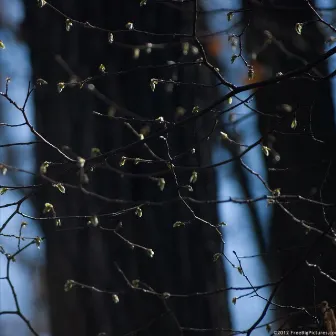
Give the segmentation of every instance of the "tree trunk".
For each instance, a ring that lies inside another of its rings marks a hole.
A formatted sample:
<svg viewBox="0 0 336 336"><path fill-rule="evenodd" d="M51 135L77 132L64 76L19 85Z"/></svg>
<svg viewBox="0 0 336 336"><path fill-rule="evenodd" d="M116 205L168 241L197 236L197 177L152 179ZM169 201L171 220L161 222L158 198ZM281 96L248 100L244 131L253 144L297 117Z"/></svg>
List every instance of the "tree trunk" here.
<svg viewBox="0 0 336 336"><path fill-rule="evenodd" d="M272 118L260 117L260 129L263 135L271 132L265 144L271 148L271 155L266 159L269 170L268 180L272 189L281 188L281 195L298 195L318 201L329 202L335 202L335 178L333 165L334 117L330 82L326 80L314 81L310 79L297 78L258 90L256 94L257 109L263 112L273 114ZM306 230L303 224L308 224L326 233L330 229L323 213L325 209L327 221L334 222L334 210L303 201L293 200L288 203L274 204L271 240L272 251L279 251L271 262L272 273L278 276L287 275L276 298L277 302L294 307L304 307L314 315L318 314L315 306L325 299L333 304L336 302L335 285L314 268L307 267L305 261L319 265L323 271L329 273L334 267L332 260L335 253L335 248L330 239L324 238L313 230ZM263 80L280 72L285 73L317 59L324 52L325 40L319 25L312 23L303 26L301 36L295 30L295 25L316 19L315 15L304 0L295 1L274 1L265 7L256 5L251 15L246 12L246 19L251 19L245 40L250 54L256 53L257 57L255 62L264 73ZM286 311L295 313L287 322L291 329L318 323L300 308ZM327 64L323 63L309 72L315 76L324 76L328 73ZM284 211L283 207L288 210L294 217ZM304 223L292 220L297 218ZM297 127L292 123L297 120ZM281 310L280 315L285 315Z"/></svg>
<svg viewBox="0 0 336 336"><path fill-rule="evenodd" d="M47 183L36 195L36 203L42 211L46 202L52 203L58 216L74 216L111 214L100 217L98 227L87 226L88 218L62 218L62 226L55 228L54 221L42 221L47 247L47 269L52 335L96 335L101 332L111 335L124 335L132 332L142 335L179 335L185 327L201 328L230 327L224 291L213 295L193 295L175 298L172 294L187 294L212 291L225 285L222 261L213 262L213 255L222 249L221 239L215 229L193 217L191 211L177 197L177 187L171 170L151 155L145 146L137 146L117 155L108 157L105 163L88 173L89 183L84 188L110 199L126 200L122 202L105 201L68 187L64 195ZM172 84L158 84L153 94L150 87L151 78L174 79L183 82L211 82L207 72L197 65L163 68L167 61L190 62L201 56L190 53L182 55L181 38L172 35L160 36L128 31L124 28L127 22L133 22L135 29L153 32L157 34L192 33L192 7L188 5L160 3L139 7L139 1L53 1L54 6L72 19L113 30L126 30L114 34L114 43L108 44L108 33L97 29L87 29L75 22L68 33L65 28L65 18L47 5L39 9L33 1L26 1L26 18L23 31L30 47L34 78L44 78L49 84L39 88L34 96L38 123L37 128L47 140L74 157L90 158L91 148L96 147L103 153L136 141L139 137L118 117L142 119L136 122L128 121L137 132L148 130L150 134L163 127L160 123L150 123L145 120L161 117L172 122L184 118L178 115L184 109L189 115L194 105L205 106L216 93L202 90L195 86L175 86L171 92ZM159 137L147 144L155 154L166 160L181 153L186 153L174 161L174 165L205 165L211 163L211 142L200 141L211 131L214 121L209 116L177 129L167 137L169 154L165 141ZM45 161L64 164L49 166L47 175L56 180L79 185L79 174L52 148L44 145L37 154L38 165ZM202 171L192 193L180 187L181 194L201 200L216 199L216 184L213 169ZM98 68L102 63L109 74L81 88L68 86L58 95L56 84L99 74ZM215 204L189 203L196 215L215 225L219 222ZM64 292L64 285L68 279L117 294L120 302L115 304L111 295L76 286L69 292ZM192 170L176 170L179 185L188 185ZM153 160L153 164L126 162L124 166L118 166L122 156ZM136 216L135 208L120 215L112 215L118 212L142 204L143 217ZM187 221L186 227L172 228L175 221ZM165 188L161 192L156 178L165 178ZM128 281L139 280L138 289L132 289ZM163 299L163 292L172 293L169 299ZM150 251L138 246L154 250L154 257L150 258ZM147 294L144 290L154 291L159 294ZM93 110L105 115L98 117ZM190 154L194 146L196 153Z"/></svg>

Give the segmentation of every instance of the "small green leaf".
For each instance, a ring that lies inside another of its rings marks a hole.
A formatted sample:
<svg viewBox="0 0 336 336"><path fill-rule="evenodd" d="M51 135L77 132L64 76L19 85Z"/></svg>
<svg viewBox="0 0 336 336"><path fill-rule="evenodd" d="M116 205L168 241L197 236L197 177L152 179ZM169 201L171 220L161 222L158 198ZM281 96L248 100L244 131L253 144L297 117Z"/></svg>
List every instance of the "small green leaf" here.
<svg viewBox="0 0 336 336"><path fill-rule="evenodd" d="M97 216L95 215L90 217L90 222L89 220L88 224L93 226L96 227L98 226L99 222L99 220Z"/></svg>
<svg viewBox="0 0 336 336"><path fill-rule="evenodd" d="M151 249L147 249L147 253L150 258L153 258L154 256L154 251Z"/></svg>
<svg viewBox="0 0 336 336"><path fill-rule="evenodd" d="M72 280L67 280L64 286L64 288L65 292L66 292L70 291L73 287L74 285L74 281Z"/></svg>
<svg viewBox="0 0 336 336"><path fill-rule="evenodd" d="M137 207L135 211L135 213L140 219L142 217L143 213L141 208L139 207Z"/></svg>
<svg viewBox="0 0 336 336"><path fill-rule="evenodd" d="M119 166L124 166L126 162L127 158L124 156L122 156L120 162L119 161Z"/></svg>
<svg viewBox="0 0 336 336"><path fill-rule="evenodd" d="M163 191L165 187L165 183L166 183L164 178L159 178L158 183L159 188L162 192Z"/></svg>
<svg viewBox="0 0 336 336"><path fill-rule="evenodd" d="M63 82L61 82L57 84L57 89L58 93L61 93L65 87L65 83Z"/></svg>
<svg viewBox="0 0 336 336"><path fill-rule="evenodd" d="M139 286L140 280L136 279L134 280L132 280L132 286L136 288L140 287Z"/></svg>
<svg viewBox="0 0 336 336"><path fill-rule="evenodd" d="M44 161L40 167L40 170L41 174L46 174L47 172L47 168L49 167L50 163L51 162L46 161L45 162Z"/></svg>
<svg viewBox="0 0 336 336"><path fill-rule="evenodd" d="M248 80L252 80L254 77L254 70L253 66L249 65L248 68Z"/></svg>
<svg viewBox="0 0 336 336"><path fill-rule="evenodd" d="M234 54L234 55L231 56L231 63L232 65L239 56Z"/></svg>
<svg viewBox="0 0 336 336"><path fill-rule="evenodd" d="M65 192L65 188L62 183L56 183L58 184L53 184L53 187L57 188L60 192L64 194Z"/></svg>
<svg viewBox="0 0 336 336"><path fill-rule="evenodd" d="M0 195L4 195L8 190L8 188L4 188L6 187L0 189Z"/></svg>
<svg viewBox="0 0 336 336"><path fill-rule="evenodd" d="M296 129L298 122L297 124L297 120L298 119L294 118L291 124L291 128L294 129Z"/></svg>
<svg viewBox="0 0 336 336"><path fill-rule="evenodd" d="M224 140L228 140L229 138L227 133L221 132L220 131L221 139Z"/></svg>
<svg viewBox="0 0 336 336"><path fill-rule="evenodd" d="M149 54L152 52L153 44L153 43L148 42L146 45L146 53Z"/></svg>
<svg viewBox="0 0 336 336"><path fill-rule="evenodd" d="M140 7L143 6L145 6L147 4L147 0L141 0L140 3Z"/></svg>
<svg viewBox="0 0 336 336"><path fill-rule="evenodd" d="M153 46L153 44L149 42L146 44L146 53L149 54L151 53Z"/></svg>
<svg viewBox="0 0 336 336"><path fill-rule="evenodd" d="M138 48L134 48L133 51L133 57L134 59L138 59L140 55L140 49Z"/></svg>
<svg viewBox="0 0 336 336"><path fill-rule="evenodd" d="M118 295L114 294L112 295L112 299L115 304L119 303L119 299Z"/></svg>
<svg viewBox="0 0 336 336"><path fill-rule="evenodd" d="M267 324L266 327L266 331L269 333L271 330L271 324Z"/></svg>
<svg viewBox="0 0 336 336"><path fill-rule="evenodd" d="M0 170L2 175L6 175L8 170L6 167L0 164Z"/></svg>
<svg viewBox="0 0 336 336"><path fill-rule="evenodd" d="M243 270L240 266L238 267L237 268L238 272L241 274L243 274Z"/></svg>
<svg viewBox="0 0 336 336"><path fill-rule="evenodd" d="M194 106L192 110L192 113L195 114L199 112L199 106Z"/></svg>
<svg viewBox="0 0 336 336"><path fill-rule="evenodd" d="M111 45L114 41L114 36L112 32L109 32L108 35L108 41Z"/></svg>
<svg viewBox="0 0 336 336"><path fill-rule="evenodd" d="M188 42L184 42L182 45L182 49L183 55L188 55L190 47L190 44Z"/></svg>
<svg viewBox="0 0 336 336"><path fill-rule="evenodd" d="M91 148L91 155L92 157L96 157L102 154L99 148L93 147L95 148Z"/></svg>
<svg viewBox="0 0 336 336"><path fill-rule="evenodd" d="M232 97L229 97L228 100L228 104L231 105L233 101Z"/></svg>
<svg viewBox="0 0 336 336"><path fill-rule="evenodd" d="M262 150L265 155L268 156L269 156L270 152L270 148L266 146L262 146Z"/></svg>
<svg viewBox="0 0 336 336"><path fill-rule="evenodd" d="M274 189L272 193L274 195L272 196L279 197L281 194L281 188L278 188Z"/></svg>
<svg viewBox="0 0 336 336"><path fill-rule="evenodd" d="M0 49L5 49L6 48L4 43L1 39L0 41Z"/></svg>
<svg viewBox="0 0 336 336"><path fill-rule="evenodd" d="M153 92L154 92L157 84L158 84L158 80L154 78L152 78L150 82L150 86Z"/></svg>
<svg viewBox="0 0 336 336"><path fill-rule="evenodd" d="M196 183L198 177L198 173L195 171L193 171L191 176L190 179L190 183Z"/></svg>
<svg viewBox="0 0 336 336"><path fill-rule="evenodd" d="M191 185L188 185L184 186L189 192L193 192L193 189Z"/></svg>
<svg viewBox="0 0 336 336"><path fill-rule="evenodd" d="M227 13L227 20L230 21L231 21L234 15L234 12L231 11Z"/></svg>
<svg viewBox="0 0 336 336"><path fill-rule="evenodd" d="M215 253L213 257L213 262L215 262L220 258L222 254L220 253Z"/></svg>
<svg viewBox="0 0 336 336"><path fill-rule="evenodd" d="M43 213L54 212L54 208L52 204L50 203L45 203L45 204L44 208Z"/></svg>
<svg viewBox="0 0 336 336"><path fill-rule="evenodd" d="M128 22L126 25L126 28L129 30L133 30L134 28L134 24L132 22Z"/></svg>
<svg viewBox="0 0 336 336"><path fill-rule="evenodd" d="M37 3L38 3L38 7L42 8L46 3L46 1L44 0L38 0Z"/></svg>
<svg viewBox="0 0 336 336"><path fill-rule="evenodd" d="M42 86L43 85L47 85L48 83L48 82L41 78L39 78L36 80L36 84Z"/></svg>
<svg viewBox="0 0 336 336"><path fill-rule="evenodd" d="M83 168L85 164L85 162L86 162L84 158L80 157L77 157L77 165L81 168Z"/></svg>
<svg viewBox="0 0 336 336"><path fill-rule="evenodd" d="M177 221L173 224L173 228L184 226L185 226L185 223L181 221Z"/></svg>
<svg viewBox="0 0 336 336"><path fill-rule="evenodd" d="M168 169L173 170L174 166L175 167L173 163L167 162L167 165Z"/></svg>
<svg viewBox="0 0 336 336"><path fill-rule="evenodd" d="M232 299L232 303L235 305L237 301L237 297L233 297Z"/></svg>
<svg viewBox="0 0 336 336"><path fill-rule="evenodd" d="M297 34L301 35L302 33L303 23L296 23L295 26L295 30Z"/></svg>
<svg viewBox="0 0 336 336"><path fill-rule="evenodd" d="M56 219L55 224L57 226L61 226L61 220L60 219Z"/></svg>
<svg viewBox="0 0 336 336"><path fill-rule="evenodd" d="M73 25L72 21L70 19L66 19L66 31L68 31L68 33L71 29Z"/></svg>
<svg viewBox="0 0 336 336"><path fill-rule="evenodd" d="M38 249L39 249L41 244L43 240L41 237L37 236L34 240L35 243Z"/></svg>
<svg viewBox="0 0 336 336"><path fill-rule="evenodd" d="M104 64L100 64L99 69L100 72L105 73L106 72L106 68Z"/></svg>

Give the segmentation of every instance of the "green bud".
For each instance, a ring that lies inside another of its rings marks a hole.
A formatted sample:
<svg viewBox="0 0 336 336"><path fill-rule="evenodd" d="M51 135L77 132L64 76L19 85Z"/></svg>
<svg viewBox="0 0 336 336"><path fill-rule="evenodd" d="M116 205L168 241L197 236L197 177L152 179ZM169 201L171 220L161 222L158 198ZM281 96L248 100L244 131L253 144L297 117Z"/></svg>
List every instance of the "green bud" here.
<svg viewBox="0 0 336 336"><path fill-rule="evenodd" d="M0 189L0 195L4 195L8 190L8 188L4 188L6 187Z"/></svg>
<svg viewBox="0 0 336 336"><path fill-rule="evenodd" d="M104 64L100 64L99 69L100 72L105 73L106 72L106 68Z"/></svg>
<svg viewBox="0 0 336 336"><path fill-rule="evenodd" d="M154 92L157 84L158 84L158 80L154 78L152 78L150 82L150 86L153 92Z"/></svg>
<svg viewBox="0 0 336 336"><path fill-rule="evenodd" d="M53 184L53 187L57 188L60 192L64 194L65 192L65 188L62 183L56 183L58 184Z"/></svg>
<svg viewBox="0 0 336 336"><path fill-rule="evenodd" d="M166 183L164 178L159 178L158 183L159 188L162 192L163 191L165 187L165 183Z"/></svg>
<svg viewBox="0 0 336 336"><path fill-rule="evenodd" d="M147 253L150 258L153 258L154 256L154 251L151 249L147 249Z"/></svg>
<svg viewBox="0 0 336 336"><path fill-rule="evenodd" d="M239 56L234 54L234 55L231 56L231 63L232 65Z"/></svg>
<svg viewBox="0 0 336 336"><path fill-rule="evenodd" d="M119 166L124 166L126 162L127 158L124 156L122 156L120 162L119 161Z"/></svg>
<svg viewBox="0 0 336 336"><path fill-rule="evenodd" d="M199 106L194 106L192 110L192 113L195 114L199 112Z"/></svg>
<svg viewBox="0 0 336 336"><path fill-rule="evenodd" d="M297 34L301 35L302 33L303 23L296 23L295 26L295 30Z"/></svg>
<svg viewBox="0 0 336 336"><path fill-rule="evenodd" d="M195 171L193 171L191 176L190 179L190 183L195 183L196 182L198 177L198 173Z"/></svg>
<svg viewBox="0 0 336 336"><path fill-rule="evenodd" d="M108 41L111 45L114 41L114 37L112 32L109 32L108 37Z"/></svg>
<svg viewBox="0 0 336 336"><path fill-rule="evenodd" d="M213 261L215 262L220 258L222 254L220 253L215 253L213 257Z"/></svg>
<svg viewBox="0 0 336 336"><path fill-rule="evenodd" d="M232 12L228 12L227 15L227 20L230 21L231 21L234 15L234 12L230 11Z"/></svg>
<svg viewBox="0 0 336 336"><path fill-rule="evenodd" d="M112 299L115 304L119 303L119 299L118 295L114 294L112 295Z"/></svg>
<svg viewBox="0 0 336 336"><path fill-rule="evenodd" d="M102 154L99 148L95 148L95 147L91 149L91 156L94 157L98 156Z"/></svg>
<svg viewBox="0 0 336 336"><path fill-rule="evenodd" d="M65 87L65 83L63 82L61 82L57 84L57 89L58 93L61 93Z"/></svg>
<svg viewBox="0 0 336 336"><path fill-rule="evenodd" d="M52 204L50 203L45 203L44 209L43 212L44 213L54 212L54 208Z"/></svg>
<svg viewBox="0 0 336 336"><path fill-rule="evenodd" d="M137 207L135 211L135 213L140 219L142 217L143 213L141 208L139 207Z"/></svg>
<svg viewBox="0 0 336 336"><path fill-rule="evenodd" d="M67 280L64 286L64 288L65 292L66 292L70 291L73 287L75 283L74 282L73 280Z"/></svg>
<svg viewBox="0 0 336 336"><path fill-rule="evenodd" d="M262 146L262 150L265 155L268 156L269 156L270 152L270 148L266 146Z"/></svg>
<svg viewBox="0 0 336 336"><path fill-rule="evenodd" d="M70 19L66 19L66 31L68 31L68 33L71 29L73 25L72 21Z"/></svg>
<svg viewBox="0 0 336 336"><path fill-rule="evenodd" d="M134 28L134 24L132 22L128 22L126 25L126 28L129 30L133 30Z"/></svg>
<svg viewBox="0 0 336 336"><path fill-rule="evenodd" d="M46 161L45 162L44 161L40 167L40 170L41 174L46 174L47 172L47 168L49 167L50 163L51 162Z"/></svg>
<svg viewBox="0 0 336 336"><path fill-rule="evenodd" d="M48 83L48 82L41 78L40 78L36 80L36 84L41 86L42 85L47 85Z"/></svg>
<svg viewBox="0 0 336 336"><path fill-rule="evenodd" d="M173 228L184 226L185 226L185 223L181 221L177 221L173 224Z"/></svg>

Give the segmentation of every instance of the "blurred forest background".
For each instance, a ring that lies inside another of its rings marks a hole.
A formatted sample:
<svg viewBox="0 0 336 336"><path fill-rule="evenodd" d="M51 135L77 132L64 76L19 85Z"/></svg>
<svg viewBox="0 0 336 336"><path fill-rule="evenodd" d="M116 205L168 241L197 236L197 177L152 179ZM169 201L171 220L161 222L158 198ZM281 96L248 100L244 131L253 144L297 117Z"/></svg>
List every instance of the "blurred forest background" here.
<svg viewBox="0 0 336 336"><path fill-rule="evenodd" d="M241 334L266 335L282 329L336 331L336 321L331 308L335 305L335 199L336 180L335 163L335 82L335 1L281 0L204 1L76 0L0 0L0 127L0 335L63 335L212 335Z"/></svg>

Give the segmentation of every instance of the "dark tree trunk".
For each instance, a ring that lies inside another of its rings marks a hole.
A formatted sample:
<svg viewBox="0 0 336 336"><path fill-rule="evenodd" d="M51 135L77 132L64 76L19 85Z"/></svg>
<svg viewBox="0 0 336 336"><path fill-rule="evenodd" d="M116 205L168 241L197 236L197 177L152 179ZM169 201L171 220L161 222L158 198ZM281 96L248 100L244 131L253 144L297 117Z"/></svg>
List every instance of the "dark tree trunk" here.
<svg viewBox="0 0 336 336"><path fill-rule="evenodd" d="M63 219L61 228L56 228L53 221L42 221L47 243L47 269L52 335L80 335L97 335L100 331L110 335L123 335L135 330L141 335L180 335L182 327L209 328L230 326L224 293L167 299L131 289L117 268L117 264L129 280L140 280L139 287L162 293L182 294L210 291L225 285L222 261L212 263L214 253L222 251L221 240L216 231L208 225L195 219L182 201L163 202L177 197L177 188L171 173L163 163L150 164L126 162L125 167L119 167L121 156L154 159L145 147L138 146L116 156L109 157L106 162L115 169L126 172L124 176L100 166L88 173L90 183L85 188L111 199L124 199L126 203L106 202L68 187L64 196L48 184L36 196L36 204L42 209L45 202L52 203L58 216L90 215L116 212L149 201L164 203L160 205L142 205L143 216L139 219L132 210L122 215L101 217L98 228L87 227L88 218ZM170 36L161 37L132 32L114 33L115 42L109 45L107 33L93 29L87 29L75 23L69 33L65 29L65 18L46 6L39 10L34 1L26 1L26 19L23 30L30 47L34 78L44 78L50 85L39 88L35 95L36 113L38 121L37 129L53 144L83 158L90 157L91 148L97 147L104 153L135 141L139 138L120 120L94 115L93 111L118 117L141 116L143 120L161 117L169 121L178 120L177 109L181 106L190 114L194 105L205 107L214 95L191 86L178 86L171 94L167 85L158 85L154 93L150 89L150 78L171 78L174 74L180 82L210 82L207 73L198 66L187 66L165 69L146 66L167 64L169 60L184 62L196 59L200 55L181 55L181 39ZM126 22L133 22L137 29L159 33L192 32L192 9L189 5L155 4L139 7L139 1L70 1L53 1L54 6L74 19L109 29L124 29ZM174 165L205 165L211 163L211 143L199 141L211 131L214 120L207 117L198 122L181 127L168 136L171 157L196 148L196 155L185 153ZM78 174L72 174L73 168L52 148L45 146L37 153L38 165L44 161L63 162L63 165L51 166L48 172L53 178L78 185ZM181 193L202 200L216 198L216 184L213 169L199 172L199 178L191 194L182 189ZM57 93L56 84L78 78L84 79L97 74L102 62L110 74L142 66L146 68L107 76L91 83L96 86L66 87L61 94ZM216 205L189 203L197 215L216 225L218 221ZM64 284L69 279L101 289L119 293L119 304L114 304L111 295L77 287L64 293ZM148 143L149 147L162 158L168 158L165 142L158 138ZM123 227L116 232L131 242L154 250L154 257L150 258L144 249L131 246L114 232L120 220ZM144 122L129 122L137 132L147 126L152 133L163 126ZM134 59L134 46L143 46L149 42L154 44L161 43L149 53L143 48L138 59ZM156 176L165 178L166 186L163 193L150 177L154 171L165 171ZM191 171L176 171L179 185L188 185ZM175 221L191 221L184 228L172 228ZM128 174L144 174L140 178Z"/></svg>
<svg viewBox="0 0 336 336"><path fill-rule="evenodd" d="M256 93L257 109L267 113L272 113L274 118L260 117L260 129L263 135L272 132L265 143L273 151L266 163L270 168L268 179L272 189L281 188L281 195L298 195L320 201L320 190L324 201L335 203L335 181L333 163L328 174L328 167L334 156L333 144L335 131L331 88L329 80L315 81L307 79L295 79L261 89ZM285 279L276 299L280 303L296 307L306 307L310 313L316 315L316 305L325 299L332 304L336 304L335 285L315 269L307 267L305 261L319 265L323 271L330 273L335 267L334 257L336 249L329 238L318 238L320 234L304 228L303 223L297 222L278 205L274 205L271 240L271 250L282 250L270 263L273 274L279 278L298 265ZM259 6L250 14L246 12L246 19L251 19L246 38L247 47L250 53L254 52L258 54L256 61L264 71L264 79L274 75L279 72L285 73L317 59L325 50L325 38L321 32L321 27L313 23L303 26L302 35L297 34L295 30L296 23L305 22L317 19L305 1L301 0L292 1L274 1L265 7ZM293 201L289 204L281 204L295 217L324 232L328 231L328 224L325 220L321 206L301 201ZM287 322L293 329L309 324L316 324L315 320L306 313L296 310L296 314ZM324 76L328 73L327 64L323 63L310 72L315 76ZM327 218L332 224L334 220L334 210L325 208ZM292 122L296 118L297 126L294 130ZM273 41L269 44L264 44L266 40ZM281 10L272 6L282 6Z"/></svg>

